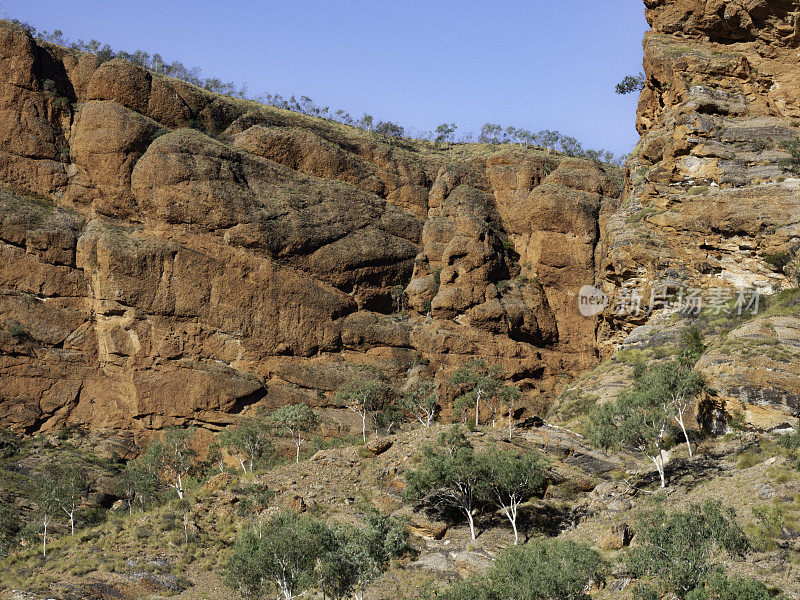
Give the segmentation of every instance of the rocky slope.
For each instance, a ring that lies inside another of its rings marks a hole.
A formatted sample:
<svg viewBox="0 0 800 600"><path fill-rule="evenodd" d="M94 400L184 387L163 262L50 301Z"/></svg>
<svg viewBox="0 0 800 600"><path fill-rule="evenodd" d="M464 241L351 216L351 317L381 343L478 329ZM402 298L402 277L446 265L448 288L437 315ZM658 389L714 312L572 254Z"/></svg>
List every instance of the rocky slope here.
<svg viewBox="0 0 800 600"><path fill-rule="evenodd" d="M292 401L324 406L355 364L371 364L399 383L425 372L443 379L468 357L482 357L501 365L507 378L517 382L532 403L565 375L595 364L595 322L578 315L575 289L596 279L600 214L618 192L605 166L531 150L483 148L470 160L453 160L444 152L386 140L351 127L217 95L116 59L101 64L97 57L36 41L18 27L0 25L0 361L0 412L3 424L29 433L69 422L140 433L171 424L195 423L213 430L250 405L274 407ZM396 316L391 290L406 287L408 311Z"/></svg>

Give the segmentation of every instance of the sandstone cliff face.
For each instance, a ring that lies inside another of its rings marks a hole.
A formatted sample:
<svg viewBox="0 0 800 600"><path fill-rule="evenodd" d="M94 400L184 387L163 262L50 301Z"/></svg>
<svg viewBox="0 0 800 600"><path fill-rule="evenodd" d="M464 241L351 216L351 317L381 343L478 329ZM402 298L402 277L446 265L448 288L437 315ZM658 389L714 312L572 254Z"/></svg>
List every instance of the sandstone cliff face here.
<svg viewBox="0 0 800 600"><path fill-rule="evenodd" d="M701 290L706 298L745 285L767 293L797 285L800 238L800 148L800 93L797 89L800 3L794 1L644 0L652 28L644 40L646 81L635 120L642 138L627 165L624 195L620 199L611 173L595 163L529 150L482 151L469 160L452 160L446 153L382 139L335 123L221 96L120 61L108 61L37 42L16 27L0 26L0 154L0 402L4 423L31 432L71 421L137 432L191 422L216 429L252 405L274 407L292 401L324 406L357 364L373 365L399 385L422 374L443 381L455 367L476 356L499 364L532 405L621 345L636 327L658 328L659 313L619 314L613 305L636 289L646 301L653 290ZM700 364L712 386L714 409L743 410L751 423L779 427L797 413L800 400L794 322L765 317L731 336L746 342L717 346ZM612 305L596 320L579 315L576 294L582 285L596 283L610 296ZM392 289L405 288L406 311L396 315ZM755 356L750 347L760 344L788 349Z"/></svg>
<svg viewBox="0 0 800 600"><path fill-rule="evenodd" d="M99 64L96 57L37 42L16 27L0 25L0 395L1 423L26 431L45 430L69 421L142 434L165 425L190 423L217 429L250 405L276 406L292 401L324 406L355 365L371 364L399 383L423 370L442 379L466 359L479 356L500 364L532 401L568 374L595 364L595 322L577 314L576 290L597 278L602 215L618 193L607 172L594 163L528 151L504 151L465 162L388 143L341 125L214 94L118 60ZM407 289L408 314L396 315L391 291L398 285Z"/></svg>
<svg viewBox="0 0 800 600"><path fill-rule="evenodd" d="M732 288L754 287L766 294L798 285L798 250L800 246L800 158L790 147L800 139L800 93L796 84L800 71L797 56L800 3L795 1L645 0L647 18L653 29L643 40L646 83L639 102L636 124L642 138L627 165L626 197L605 223L604 289L616 300L638 287L647 303L651 290L665 289L677 295L680 289L701 289L706 301L726 296ZM793 324L763 320L730 336L748 338L758 331L779 331L760 338L787 348L777 366L757 357L722 358L714 352L698 365L709 378L718 401L732 410L743 406L750 423L775 426L799 415L800 363L791 350ZM599 330L604 354L611 351L636 327L652 319L650 315L620 315L608 309ZM764 407L776 413L766 420L761 413Z"/></svg>

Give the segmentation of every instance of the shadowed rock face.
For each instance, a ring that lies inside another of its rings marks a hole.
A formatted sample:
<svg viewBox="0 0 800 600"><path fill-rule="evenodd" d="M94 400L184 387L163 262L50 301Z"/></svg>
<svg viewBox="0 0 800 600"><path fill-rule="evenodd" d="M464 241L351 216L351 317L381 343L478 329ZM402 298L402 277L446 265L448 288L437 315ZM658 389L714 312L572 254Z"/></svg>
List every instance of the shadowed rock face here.
<svg viewBox="0 0 800 600"><path fill-rule="evenodd" d="M445 155L387 143L352 128L210 93L119 60L101 64L94 56L38 43L18 28L2 24L0 32L0 417L3 425L28 431L45 430L66 422L87 423L98 429L127 429L143 436L148 430L190 422L216 429L252 405L272 407L296 401L324 407L355 365L368 363L399 382L426 374L443 380L468 358L481 357L500 365L531 399L551 391L561 376L595 364L595 321L578 316L575 291L596 278L601 215L617 192L601 165L530 151L506 151L458 162ZM392 289L406 288L407 313L397 316Z"/></svg>

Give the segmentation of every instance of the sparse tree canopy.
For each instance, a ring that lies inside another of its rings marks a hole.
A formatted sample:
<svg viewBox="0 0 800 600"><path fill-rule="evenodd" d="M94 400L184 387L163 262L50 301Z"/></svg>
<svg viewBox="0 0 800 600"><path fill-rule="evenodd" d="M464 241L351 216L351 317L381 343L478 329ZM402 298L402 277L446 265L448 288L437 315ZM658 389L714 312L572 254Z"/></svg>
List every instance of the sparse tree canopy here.
<svg viewBox="0 0 800 600"><path fill-rule="evenodd" d="M637 372L635 380L631 388L622 392L616 401L597 406L590 413L589 439L595 445L606 448L628 448L640 451L655 464L661 480L661 486L665 487L665 476L663 455L673 421L681 426L687 445L691 448L683 419L693 399L702 388L702 379L698 374L675 363L667 363Z"/></svg>
<svg viewBox="0 0 800 600"><path fill-rule="evenodd" d="M87 493L89 484L87 471L79 465L72 462L63 464L56 465L55 474L58 481L58 503L61 510L68 516L71 534L74 535L75 531L75 522L76 512L82 499Z"/></svg>
<svg viewBox="0 0 800 600"><path fill-rule="evenodd" d="M268 424L259 418L245 418L237 425L228 427L219 434L219 442L228 452L238 460L244 473L253 471L255 467L261 464L264 458L272 455L274 449L269 439L270 431Z"/></svg>
<svg viewBox="0 0 800 600"><path fill-rule="evenodd" d="M503 512L510 522L514 535L514 543L518 544L519 538L517 523L519 506L541 490L546 480L546 463L542 456L536 451L523 455L508 451L494 450L483 455L479 458L484 461L487 480L484 487L485 501L494 505Z"/></svg>
<svg viewBox="0 0 800 600"><path fill-rule="evenodd" d="M117 491L126 501L131 515L134 502L138 503L142 511L150 500L154 499L159 483L155 465L148 464L147 456L127 462L117 481Z"/></svg>
<svg viewBox="0 0 800 600"><path fill-rule="evenodd" d="M359 527L340 525L334 527L334 547L323 559L323 574L329 585L326 590L334 598L353 594L356 598L363 599L363 594L367 586L385 570L392 559L410 551L407 529L396 519L386 517L370 506L363 517L364 526Z"/></svg>
<svg viewBox="0 0 800 600"><path fill-rule="evenodd" d="M509 439L513 437L513 429L514 409L522 395L518 388L512 385L506 385L501 387L500 396L501 401L508 409L508 427Z"/></svg>
<svg viewBox="0 0 800 600"><path fill-rule="evenodd" d="M444 123L439 125L438 125L435 131L435 137L434 141L438 144L440 144L452 141L455 132L457 128L456 123Z"/></svg>
<svg viewBox="0 0 800 600"><path fill-rule="evenodd" d="M314 590L322 590L325 595L338 600L353 595L362 599L364 588L386 568L390 560L408 550L406 529L398 521L383 516L371 508L364 516L365 525L360 527L338 524L329 525L310 516L296 514L290 511L283 512L264 525L260 537L250 530L245 531L235 543L226 570L226 583L247 597L265 598L270 592L279 599L291 600Z"/></svg>
<svg viewBox="0 0 800 600"><path fill-rule="evenodd" d="M476 459L474 449L464 435L459 426L454 425L451 429L441 435L437 441L436 446L425 446L422 452L423 460L421 466L416 470L411 470L406 473L407 486L404 493L408 499L417 499L425 497L434 503L450 506L462 512L468 521L472 538L476 539L476 534L473 513L481 501L482 486L487 482L486 463Z"/></svg>
<svg viewBox="0 0 800 600"><path fill-rule="evenodd" d="M316 427L318 421L316 413L305 403L291 405L285 405L276 410L270 415L270 419L275 426L290 434L296 447L296 462L299 463L300 452L301 446L304 440L303 435Z"/></svg>
<svg viewBox="0 0 800 600"><path fill-rule="evenodd" d="M59 505L59 489L60 483L58 479L58 475L56 469L45 469L34 478L34 500L36 504L36 511L37 517L42 527L42 552L43 556L47 556L48 529L54 518L56 513L60 510Z"/></svg>
<svg viewBox="0 0 800 600"><path fill-rule="evenodd" d="M720 573L713 573L702 585L697 587L686 596L686 600L769 600L773 597L762 582L737 576L727 577Z"/></svg>
<svg viewBox="0 0 800 600"><path fill-rule="evenodd" d="M340 405L353 411L361 417L362 425L362 439L366 441L367 420L374 417L377 411L382 407L384 398L387 392L386 387L381 381L371 377L371 373L365 370L352 380L340 386L336 394L337 399Z"/></svg>
<svg viewBox="0 0 800 600"><path fill-rule="evenodd" d="M247 596L262 597L272 588L281 599L291 600L315 586L315 567L322 550L331 546L332 542L330 532L323 523L312 518L285 511L265 525L261 539L248 530L238 538L228 563L226 580L230 586Z"/></svg>
<svg viewBox="0 0 800 600"><path fill-rule="evenodd" d="M579 156L583 154L583 149L581 144L576 138L569 136L562 136L559 142L560 142L561 148L564 153L573 156Z"/></svg>
<svg viewBox="0 0 800 600"><path fill-rule="evenodd" d="M401 139L404 136L405 130L401 125L388 121L379 121L374 129L375 133L384 136L391 140Z"/></svg>
<svg viewBox="0 0 800 600"><path fill-rule="evenodd" d="M260 539L263 534L263 525L266 518L267 512L275 495L275 492L259 485L254 485L244 490L245 494L237 504L237 514L248 519L253 529L253 531Z"/></svg>
<svg viewBox="0 0 800 600"><path fill-rule="evenodd" d="M404 411L415 419L425 427L429 427L435 418L440 408L436 383L431 380L427 381L422 381L413 386L401 399L401 406Z"/></svg>
<svg viewBox="0 0 800 600"><path fill-rule="evenodd" d="M538 134L539 143L546 148L550 150L554 150L562 137L560 132L556 131L548 130L542 130Z"/></svg>
<svg viewBox="0 0 800 600"><path fill-rule="evenodd" d="M487 143L498 144L504 141L503 128L500 124L486 123L482 126L478 141L482 143Z"/></svg>
<svg viewBox="0 0 800 600"><path fill-rule="evenodd" d="M636 75L629 75L624 77L615 87L615 94L624 95L641 91L645 85L646 79L645 74L641 73Z"/></svg>
<svg viewBox="0 0 800 600"><path fill-rule="evenodd" d="M192 468L194 453L189 444L193 431L189 429L170 428L165 430L160 438L152 441L143 457L150 471L167 487L174 489L181 500L185 492L184 486Z"/></svg>
<svg viewBox="0 0 800 600"><path fill-rule="evenodd" d="M399 314L405 308L406 294L405 289L400 285L395 285L391 290L391 295L395 303L396 309Z"/></svg>
<svg viewBox="0 0 800 600"><path fill-rule="evenodd" d="M475 426L479 426L480 410L481 402L491 400L493 419L496 411L493 402L497 400L502 385L500 380L501 370L499 366L491 366L485 361L481 359L472 359L457 370L450 378L450 383L466 390L455 399L454 408L458 409L473 405L475 406Z"/></svg>

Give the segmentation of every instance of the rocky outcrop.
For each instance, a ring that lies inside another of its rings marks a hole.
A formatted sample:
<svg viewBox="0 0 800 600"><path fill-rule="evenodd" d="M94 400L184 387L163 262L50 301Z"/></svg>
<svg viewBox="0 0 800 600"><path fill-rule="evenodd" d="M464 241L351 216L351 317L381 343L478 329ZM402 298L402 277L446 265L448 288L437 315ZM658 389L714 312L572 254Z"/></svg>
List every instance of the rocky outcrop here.
<svg viewBox="0 0 800 600"><path fill-rule="evenodd" d="M601 211L617 193L605 166L533 150L486 151L470 162L452 160L445 152L392 141L331 122L214 94L121 60L108 61L34 40L25 31L5 23L0 28L0 410L3 425L26 431L47 430L66 422L87 423L98 429L131 430L138 436L167 425L193 423L216 430L253 405L271 407L299 401L323 408L357 365L368 364L399 384L425 373L443 380L468 358L483 357L494 363L534 401L571 372L595 363L595 321L578 316L573 294L580 285L596 281Z"/></svg>
<svg viewBox="0 0 800 600"><path fill-rule="evenodd" d="M736 328L710 350L699 362L698 367L715 393L708 401L732 417L739 413L746 423L759 430L775 430L792 428L798 425L795 418L800 412L800 318L789 316L760 318Z"/></svg>
<svg viewBox="0 0 800 600"><path fill-rule="evenodd" d="M358 365L370 365L399 385L426 375L442 381L467 359L479 357L496 364L525 394L523 408L547 402L564 381L593 366L634 336L657 331L665 310L647 303L697 292L706 300L729 298L736 288L753 287L763 294L798 285L800 236L800 97L796 89L796 2L646 0L647 17L653 28L644 41L646 81L636 116L641 140L628 162L624 185L611 167L533 149L485 146L460 161L431 145L392 140L332 122L215 94L119 60L101 63L97 57L39 42L17 27L0 25L0 254L0 399L5 423L31 432L71 421L139 432L189 422L216 429L253 405L269 407L300 401L324 408ZM797 413L794 362L739 367L753 357L723 358L716 348L703 364L717 404L747 397L745 414L755 423L755 406L775 410L774 427ZM611 298L600 318L581 316L576 296L583 285L597 285ZM634 292L644 301L643 312L619 311L619 303ZM596 396L604 398L625 384L623 375Z"/></svg>
<svg viewBox="0 0 800 600"><path fill-rule="evenodd" d="M611 354L633 329L660 316L664 298L702 297L704 305L735 300L737 288L752 288L767 296L778 290L798 286L798 250L800 246L800 162L798 158L800 99L794 84L799 74L796 57L799 5L792 1L751 0L746 2L681 0L645 0L647 18L653 29L644 38L645 85L639 100L636 124L642 138L627 164L626 195L604 223L603 289L612 299L602 318L599 341L603 354ZM773 407L782 422L799 413L781 392L772 396L772 388L796 389L797 371L786 382L777 372L723 359L714 353L701 364L719 397L748 397L747 403ZM620 302L630 297L637 292L644 304L641 312L617 310ZM653 297L655 311L647 311Z"/></svg>

